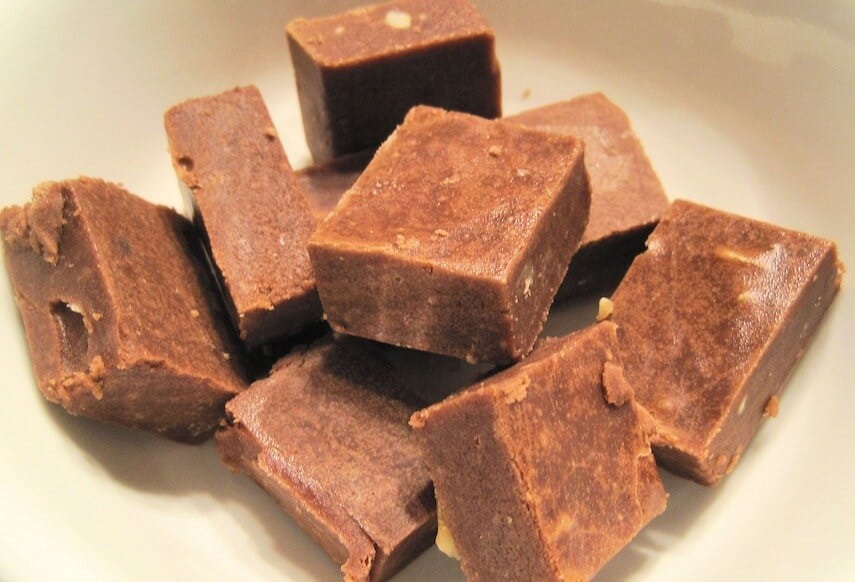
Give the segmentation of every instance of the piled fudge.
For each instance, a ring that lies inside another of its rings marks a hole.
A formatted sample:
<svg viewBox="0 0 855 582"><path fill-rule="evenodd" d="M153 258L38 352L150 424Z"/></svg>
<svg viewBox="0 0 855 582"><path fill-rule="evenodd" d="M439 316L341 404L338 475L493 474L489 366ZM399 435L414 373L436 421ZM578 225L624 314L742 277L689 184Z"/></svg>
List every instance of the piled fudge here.
<svg viewBox="0 0 855 582"><path fill-rule="evenodd" d="M22 207L9 207L0 213L6 264L23 321L38 387L49 401L58 403L70 413L159 433L178 440L197 441L209 435L223 416L224 403L245 387L244 373L236 356L240 353L230 337L213 291L213 282L198 259L190 224L171 209L155 206L132 195L116 185L89 178L43 184L34 189L32 202Z"/></svg>
<svg viewBox="0 0 855 582"><path fill-rule="evenodd" d="M476 8L466 0L400 0L355 9L336 15L308 20L298 19L288 23L287 34L307 141L315 162L323 163L342 155L377 148L403 119L411 107L421 104L462 111L489 118L501 116L500 70L495 53L494 34Z"/></svg>
<svg viewBox="0 0 855 582"><path fill-rule="evenodd" d="M457 357L471 362L506 363L524 356L532 347L587 222L590 197L581 142L571 137L525 128L516 124L423 106L415 107L392 136L383 144L361 176L309 241L309 250L326 318L335 330L388 343Z"/></svg>
<svg viewBox="0 0 855 582"><path fill-rule="evenodd" d="M191 100L171 108L165 115L165 125L175 169L193 204L195 221L201 234L234 324L244 342L252 347L297 332L320 320L321 312L306 244L315 227L315 221L302 186L292 170L260 93L256 87L244 87L210 97Z"/></svg>
<svg viewBox="0 0 855 582"><path fill-rule="evenodd" d="M668 208L668 201L661 184L625 113L602 93L593 93L524 112L505 119L529 126L575 136L585 142L585 165L590 179L591 197L590 217L579 247L573 257L558 296L562 298L587 290L618 283L635 256L644 250L644 242L661 216Z"/></svg>
<svg viewBox="0 0 855 582"><path fill-rule="evenodd" d="M842 266L830 241L681 201L671 205L625 113L601 93L585 95L501 119L500 75L493 32L468 0L400 0L288 24L287 31L306 137L316 166L293 172L260 92L251 86L181 103L164 114L172 160L196 224L103 181L86 178L36 186L31 203L0 212L5 256L40 390L71 413L197 442L219 428L216 445L225 464L252 477L337 561L347 581L386 581L432 542L459 561L468 580L587 580L665 508L666 495L653 460L705 484L716 484L735 466L764 418L777 415L781 389L840 287ZM611 300L602 299L596 324L563 338L536 341L553 300L610 285L627 273ZM235 331L266 373L249 387Z"/></svg>
<svg viewBox="0 0 855 582"><path fill-rule="evenodd" d="M557 293L556 299L564 299L580 293L617 285L634 258L645 249L645 240L668 207L667 197L625 113L602 93L593 93L530 110L504 118L509 121L545 130L576 136L585 142L585 165L590 179L591 201L589 220L578 249L574 254L564 280ZM332 210L343 194L353 185L371 157L363 154L343 158L332 163L308 168L298 172L317 220L323 220Z"/></svg>
<svg viewBox="0 0 855 582"><path fill-rule="evenodd" d="M230 427L216 435L221 458L233 468L247 473L279 501L283 508L339 562L346 580L385 580L432 543L436 528L435 504L430 479L407 422L419 404L402 389L395 376L394 369L377 347L363 340L326 338L279 361L268 378L257 382L227 405Z"/></svg>
<svg viewBox="0 0 855 582"><path fill-rule="evenodd" d="M635 390L639 403L649 411L655 422L654 448L659 461L672 470L706 484L715 484L734 468L765 416L777 414L778 397L786 380L839 289L842 270L834 242L683 201L676 201L648 240L648 250L637 258L614 295L611 320L619 326L619 339L627 378Z"/></svg>
<svg viewBox="0 0 855 582"><path fill-rule="evenodd" d="M664 510L666 497L650 451L647 416L633 401L632 389L623 377L614 325L605 322L563 338L543 341L530 356L514 366L415 415L411 419L433 478L440 516L440 547L458 557L469 580L581 580L590 578L648 522Z"/></svg>

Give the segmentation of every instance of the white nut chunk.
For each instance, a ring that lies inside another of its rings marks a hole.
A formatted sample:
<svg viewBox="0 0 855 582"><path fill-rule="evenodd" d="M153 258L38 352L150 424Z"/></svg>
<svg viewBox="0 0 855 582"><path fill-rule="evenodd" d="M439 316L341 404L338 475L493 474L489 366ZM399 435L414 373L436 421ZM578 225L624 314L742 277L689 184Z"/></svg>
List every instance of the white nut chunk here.
<svg viewBox="0 0 855 582"><path fill-rule="evenodd" d="M603 297L599 299L598 313L596 319L597 322L601 322L609 318L613 312L614 306L613 302L608 298Z"/></svg>
<svg viewBox="0 0 855 582"><path fill-rule="evenodd" d="M385 17L385 21L386 25L392 28L404 30L410 28L412 20L411 15L407 12L395 9L388 11Z"/></svg>
<svg viewBox="0 0 855 582"><path fill-rule="evenodd" d="M438 527L436 539L436 545L443 553L454 559L460 559L450 530L443 519L439 504L437 502L437 515Z"/></svg>

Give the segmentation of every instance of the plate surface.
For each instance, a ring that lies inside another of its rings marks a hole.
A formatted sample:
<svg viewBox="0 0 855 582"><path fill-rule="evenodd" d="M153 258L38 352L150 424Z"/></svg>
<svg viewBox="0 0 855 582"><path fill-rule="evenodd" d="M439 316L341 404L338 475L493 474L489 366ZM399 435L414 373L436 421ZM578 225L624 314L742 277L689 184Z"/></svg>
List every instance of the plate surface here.
<svg viewBox="0 0 855 582"><path fill-rule="evenodd" d="M855 130L855 4L844 0L822 2L713 0L626 2L482 2L478 3L497 31L507 113L596 90L604 91L628 112L671 198L683 197L837 240L843 259L855 263ZM40 180L92 175L124 183L133 193L181 208L181 200L166 149L161 113L174 102L253 82L261 88L294 166L308 163L283 27L294 16L336 12L349 3L275 0L224 3L199 0L138 2L5 0L0 7L0 160L0 205L23 203ZM339 570L252 481L223 469L211 444L193 448L75 418L44 402L35 387L19 320L5 273L0 278L0 363L4 409L0 435L0 575L1 580L204 580L215 576L235 580L338 580ZM713 490L665 474L669 508L602 572L597 580L839 580L855 578L855 430L851 362L855 299L845 287L783 395L780 416L763 427L735 473ZM397 578L401 580L463 580L456 564L432 548Z"/></svg>

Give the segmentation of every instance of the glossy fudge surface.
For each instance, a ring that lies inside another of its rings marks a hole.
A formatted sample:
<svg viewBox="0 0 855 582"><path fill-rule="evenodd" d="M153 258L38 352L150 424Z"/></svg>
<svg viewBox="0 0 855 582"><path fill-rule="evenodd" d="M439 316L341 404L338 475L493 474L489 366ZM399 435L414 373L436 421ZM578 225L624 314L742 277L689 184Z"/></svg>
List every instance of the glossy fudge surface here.
<svg viewBox="0 0 855 582"><path fill-rule="evenodd" d="M457 553L468 580L588 580L647 523L664 510L666 496L653 460L647 433L649 425L622 373L614 325L605 322L560 339L546 339L522 362L433 406L416 413L411 420L434 481L441 522L438 544Z"/></svg>
<svg viewBox="0 0 855 582"><path fill-rule="evenodd" d="M668 206L668 201L662 186L625 112L601 93L593 93L523 112L505 119L529 126L578 137L585 142L585 165L590 179L591 195L590 217L579 248L573 258L559 296L564 296L612 282L617 283L636 255L644 250L644 241Z"/></svg>
<svg viewBox="0 0 855 582"><path fill-rule="evenodd" d="M251 86L181 103L167 111L164 119L174 165L180 180L192 196L195 220L202 234L234 324L243 340L251 347L282 336L295 333L320 319L321 313L306 244L315 227L315 221L302 186L292 170L260 93Z"/></svg>
<svg viewBox="0 0 855 582"><path fill-rule="evenodd" d="M612 319L617 325L627 378L635 389L639 403L647 409L655 421L654 449L659 460L672 470L706 484L717 484L736 464L771 406L775 408L784 383L839 289L842 271L833 242L683 201L676 201L648 240L648 250L637 258L614 295Z"/></svg>
<svg viewBox="0 0 855 582"><path fill-rule="evenodd" d="M375 344L347 337L337 342L328 337L279 361L268 378L256 382L244 393L227 405L231 425L216 436L223 461L236 469L247 473L278 500L284 509L339 562L346 580L385 580L431 543L436 529L436 515L431 483L407 422L418 404L402 390L392 367Z"/></svg>
<svg viewBox="0 0 855 582"><path fill-rule="evenodd" d="M6 263L24 326L38 386L46 398L74 414L159 433L180 440L198 441L210 433L223 416L224 403L246 386L237 358L238 350L224 325L210 275L196 257L199 253L190 224L171 209L154 205L132 195L116 185L82 177L73 181L45 183L35 188L31 204L4 209L0 217Z"/></svg>
<svg viewBox="0 0 855 582"><path fill-rule="evenodd" d="M340 155L377 148L403 119L412 106L423 104L463 111L486 117L498 117L501 113L500 75L493 32L474 6L466 0L403 0L362 7L335 15L313 19L297 19L288 24L287 32L307 140L316 163L326 162Z"/></svg>
<svg viewBox="0 0 855 582"><path fill-rule="evenodd" d="M457 357L468 361L500 363L518 359L530 351L587 221L589 196L581 143L572 138L524 128L518 125L427 107L417 107L383 146L354 185L310 240L309 249L327 321L338 331L393 344Z"/></svg>

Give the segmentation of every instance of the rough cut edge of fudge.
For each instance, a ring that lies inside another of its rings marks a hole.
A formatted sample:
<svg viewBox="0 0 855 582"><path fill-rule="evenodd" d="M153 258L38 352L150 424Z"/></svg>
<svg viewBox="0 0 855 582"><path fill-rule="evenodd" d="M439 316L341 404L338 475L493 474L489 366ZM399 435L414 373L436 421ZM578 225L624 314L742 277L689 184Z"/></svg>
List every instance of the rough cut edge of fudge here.
<svg viewBox="0 0 855 582"><path fill-rule="evenodd" d="M169 141L172 161L183 191L192 203L194 219L233 322L244 342L251 347L299 332L320 319L321 309L310 263L305 246L316 225L301 183L293 171L259 90L249 85L208 97L192 99L173 106L164 114L164 124Z"/></svg>
<svg viewBox="0 0 855 582"><path fill-rule="evenodd" d="M667 497L655 466L648 438L650 418L636 403L621 370L615 327L607 321L559 339L546 339L522 362L433 406L415 413L409 421L417 434L434 481L440 520L437 542L441 549L460 558L468 580L581 580L590 578L650 521L664 510Z"/></svg>
<svg viewBox="0 0 855 582"><path fill-rule="evenodd" d="M153 205L115 185L95 179L83 178L61 182L45 182L34 189L32 202L0 212L0 225L5 245L5 260L23 323L37 384L44 397L71 413L132 428L156 432L177 440L193 442L206 439L224 416L224 403L245 387L245 374L240 361L240 350L221 321L223 317L210 278L198 258L199 249L190 224L171 209Z"/></svg>
<svg viewBox="0 0 855 582"><path fill-rule="evenodd" d="M508 363L530 352L588 218L589 193L581 143L574 138L456 112L421 106L413 108L405 121L382 146L357 181L310 239L309 249L326 318L334 330L396 345L462 358L471 363ZM453 145L465 150L454 154Z"/></svg>
<svg viewBox="0 0 855 582"><path fill-rule="evenodd" d="M411 107L421 104L468 112L490 118L501 116L501 72L495 49L495 35L474 5L466 0L400 0L366 6L324 17L292 20L286 30L307 142L315 163L323 163L342 155L378 147L402 120Z"/></svg>
<svg viewBox="0 0 855 582"><path fill-rule="evenodd" d="M637 258L613 297L611 320L617 324L626 374L634 387L639 403L648 409L654 421L653 447L658 461L672 471L706 485L715 485L732 471L772 406L776 414L779 395L840 287L843 270L834 242L678 199L648 240L648 250Z"/></svg>
<svg viewBox="0 0 855 582"><path fill-rule="evenodd" d="M635 256L644 250L644 242L660 218L668 209L669 203L661 183L626 113L602 93L591 93L508 116L507 120L528 126L575 136L585 141L585 163L591 186L591 207L589 221L578 250L571 261L567 275L557 295L558 299L617 284Z"/></svg>
<svg viewBox="0 0 855 582"><path fill-rule="evenodd" d="M362 340L326 337L283 358L274 367L269 378L257 382L228 404L229 426L216 435L220 456L231 469L246 473L277 500L283 509L341 565L345 580L386 580L430 545L436 531L435 504L431 482L406 421L419 404L399 386L393 370L377 345Z"/></svg>

